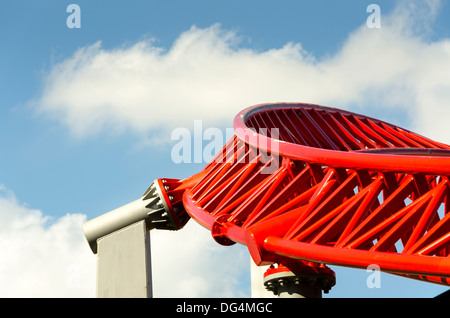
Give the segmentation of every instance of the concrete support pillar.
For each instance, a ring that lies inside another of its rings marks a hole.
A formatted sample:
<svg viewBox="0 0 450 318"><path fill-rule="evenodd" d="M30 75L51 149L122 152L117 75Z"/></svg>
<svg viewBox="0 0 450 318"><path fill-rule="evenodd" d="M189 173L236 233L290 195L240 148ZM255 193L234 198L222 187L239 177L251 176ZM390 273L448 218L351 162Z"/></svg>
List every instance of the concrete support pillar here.
<svg viewBox="0 0 450 318"><path fill-rule="evenodd" d="M171 194L178 185L177 181L157 179L150 185L141 198L86 222L81 226L93 253L97 254L97 297L152 297L150 245L150 229L176 230L182 227L188 219L185 215L176 215L182 205L182 201L170 202L174 198Z"/></svg>
<svg viewBox="0 0 450 318"><path fill-rule="evenodd" d="M104 236L97 240L97 297L102 298L114 297L115 298L148 298L152 296L150 245L150 234L146 226L146 222L142 220Z"/></svg>

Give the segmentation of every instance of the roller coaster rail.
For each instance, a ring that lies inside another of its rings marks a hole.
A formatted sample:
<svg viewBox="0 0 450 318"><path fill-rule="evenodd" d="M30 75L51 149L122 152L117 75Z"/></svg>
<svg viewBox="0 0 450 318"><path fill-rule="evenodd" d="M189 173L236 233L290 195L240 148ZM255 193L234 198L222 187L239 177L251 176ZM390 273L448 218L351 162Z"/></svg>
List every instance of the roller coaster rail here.
<svg viewBox="0 0 450 318"><path fill-rule="evenodd" d="M233 121L235 134L208 164L197 174L183 180L163 178L156 180L140 200L139 208L148 228L179 229L191 218L208 229L216 242L223 245L241 244L246 245L255 265L272 265L264 276L266 289L280 295L288 282L298 286L314 286L305 294L315 298L321 291L328 292L335 284L334 272L326 265L337 265L364 269L374 263L384 272L441 285L450 285L450 203L449 199L450 146L380 120L340 109L305 103L277 103L252 106L240 112ZM92 247L106 233L90 235L89 226L84 226L85 234ZM105 222L94 219L86 223L96 229ZM124 225L120 223L112 232Z"/></svg>

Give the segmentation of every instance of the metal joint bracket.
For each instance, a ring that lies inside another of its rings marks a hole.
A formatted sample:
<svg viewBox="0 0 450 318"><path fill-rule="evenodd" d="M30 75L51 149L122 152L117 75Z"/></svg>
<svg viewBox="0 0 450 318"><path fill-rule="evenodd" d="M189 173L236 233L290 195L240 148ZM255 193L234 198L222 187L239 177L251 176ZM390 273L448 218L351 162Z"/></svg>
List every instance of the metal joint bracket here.
<svg viewBox="0 0 450 318"><path fill-rule="evenodd" d="M170 197L167 193L169 189L165 189L161 179L157 179L150 185L141 198L127 204L86 222L82 226L85 236L94 254L97 254L97 242L100 238L140 221L145 220L147 229L153 229L178 230L184 225L178 220L176 212L179 207L171 205Z"/></svg>

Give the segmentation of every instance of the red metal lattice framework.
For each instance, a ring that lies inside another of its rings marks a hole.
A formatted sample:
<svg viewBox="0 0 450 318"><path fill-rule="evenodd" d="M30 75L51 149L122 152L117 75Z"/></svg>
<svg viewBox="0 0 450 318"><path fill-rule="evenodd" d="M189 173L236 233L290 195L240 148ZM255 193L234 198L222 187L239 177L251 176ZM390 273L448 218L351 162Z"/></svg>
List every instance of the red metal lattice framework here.
<svg viewBox="0 0 450 318"><path fill-rule="evenodd" d="M182 202L188 214L198 222L209 229L217 242L228 245L238 242L247 246L256 265L277 263L292 267L305 265L320 269L323 263L362 268L375 264L383 271L440 284L450 285L450 204L449 200L450 146L437 142L383 121L339 109L309 104L280 103L259 105L247 109L238 114L234 121L235 135L205 168L189 182L190 186L180 186L188 182L170 179L163 179L176 202Z"/></svg>

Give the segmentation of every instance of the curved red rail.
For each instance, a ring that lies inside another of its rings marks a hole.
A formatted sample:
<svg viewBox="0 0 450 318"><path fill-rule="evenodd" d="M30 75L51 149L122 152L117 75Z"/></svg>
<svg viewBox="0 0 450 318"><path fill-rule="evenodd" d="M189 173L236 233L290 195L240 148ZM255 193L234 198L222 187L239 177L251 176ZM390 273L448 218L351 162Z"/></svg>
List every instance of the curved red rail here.
<svg viewBox="0 0 450 318"><path fill-rule="evenodd" d="M247 109L238 114L234 121L235 135L203 170L197 182L183 192L183 204L189 215L212 232L213 237L221 244L228 245L238 242L247 246L256 264L278 263L287 265L297 261L306 261L363 268L375 263L384 271L450 286L450 208L449 204L450 146L440 143L380 120L342 110L316 105L283 103L258 105Z"/></svg>

